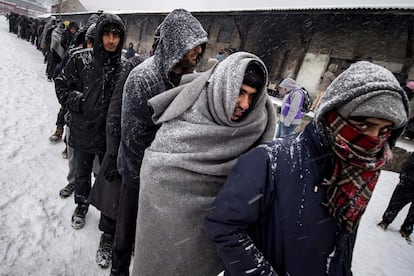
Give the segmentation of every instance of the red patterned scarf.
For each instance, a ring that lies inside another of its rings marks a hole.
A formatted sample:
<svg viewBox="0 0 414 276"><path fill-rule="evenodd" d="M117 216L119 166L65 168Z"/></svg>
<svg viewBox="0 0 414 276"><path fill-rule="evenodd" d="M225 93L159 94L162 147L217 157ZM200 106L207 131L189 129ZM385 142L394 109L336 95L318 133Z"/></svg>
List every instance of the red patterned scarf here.
<svg viewBox="0 0 414 276"><path fill-rule="evenodd" d="M372 137L361 132L334 111L330 111L325 117L325 120L328 132L333 141L332 147L336 157L333 174L330 180L324 180L323 185L330 185L327 191L327 206L331 215L336 218L341 226L348 231L352 232L358 224L363 213L371 197L379 176L380 170L386 163L391 155L391 151L387 142L391 133L390 131L378 137Z"/></svg>

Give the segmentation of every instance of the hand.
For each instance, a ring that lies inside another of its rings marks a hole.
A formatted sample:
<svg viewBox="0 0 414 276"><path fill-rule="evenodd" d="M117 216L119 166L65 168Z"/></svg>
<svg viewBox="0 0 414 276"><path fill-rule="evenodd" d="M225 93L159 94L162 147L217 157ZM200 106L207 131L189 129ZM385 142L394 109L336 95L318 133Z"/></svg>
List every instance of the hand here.
<svg viewBox="0 0 414 276"><path fill-rule="evenodd" d="M117 156L115 155L109 155L107 166L104 172L105 179L111 182L116 178L121 176L118 171L117 166Z"/></svg>

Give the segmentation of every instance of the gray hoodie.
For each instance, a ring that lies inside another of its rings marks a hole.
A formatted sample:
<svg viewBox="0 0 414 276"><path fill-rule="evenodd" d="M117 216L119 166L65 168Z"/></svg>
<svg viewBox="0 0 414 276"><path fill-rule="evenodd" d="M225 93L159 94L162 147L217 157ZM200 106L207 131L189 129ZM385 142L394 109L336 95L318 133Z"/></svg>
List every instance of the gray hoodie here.
<svg viewBox="0 0 414 276"><path fill-rule="evenodd" d="M155 55L143 62L132 70L125 84L124 88L121 118L121 141L118 160L118 167L123 178L123 183L128 186L139 187L139 173L144 151L151 143L158 128L152 121L151 116L151 112L147 103L149 99L175 86L169 79L169 75L174 66L183 58L188 51L199 45L205 45L208 41L207 35L200 22L187 11L180 9L171 12L163 21L160 36L160 40L156 50Z"/></svg>

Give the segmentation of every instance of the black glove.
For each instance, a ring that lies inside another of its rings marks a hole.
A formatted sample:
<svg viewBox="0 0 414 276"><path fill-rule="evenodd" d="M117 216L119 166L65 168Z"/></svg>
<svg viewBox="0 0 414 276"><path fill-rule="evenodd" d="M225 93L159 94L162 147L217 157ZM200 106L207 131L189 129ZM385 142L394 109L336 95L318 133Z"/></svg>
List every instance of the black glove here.
<svg viewBox="0 0 414 276"><path fill-rule="evenodd" d="M118 171L117 166L117 156L115 155L109 155L108 160L108 162L106 168L104 172L105 179L109 181L110 182L114 180L114 179L118 177L120 178L121 176Z"/></svg>

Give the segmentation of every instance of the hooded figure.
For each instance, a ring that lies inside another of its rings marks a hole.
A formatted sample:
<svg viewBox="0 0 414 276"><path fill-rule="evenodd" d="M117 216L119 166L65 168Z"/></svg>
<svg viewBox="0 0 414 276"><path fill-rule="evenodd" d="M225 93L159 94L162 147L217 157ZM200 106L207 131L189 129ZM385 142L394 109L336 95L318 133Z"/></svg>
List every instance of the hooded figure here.
<svg viewBox="0 0 414 276"><path fill-rule="evenodd" d="M48 78L49 82L51 79L55 77L54 72L59 63L61 62L64 56L65 52L65 51L61 45L61 38L63 31L64 33L65 26L63 22L60 22L56 28L54 28L50 35L50 46L48 54L46 71Z"/></svg>
<svg viewBox="0 0 414 276"><path fill-rule="evenodd" d="M41 33L40 40L40 48L44 50L48 50L48 47L50 47L50 42L47 41L47 32L49 31L51 32L56 26L56 18L55 16L51 16L47 23L45 23L42 34Z"/></svg>
<svg viewBox="0 0 414 276"><path fill-rule="evenodd" d="M140 178L140 191L133 275L216 275L222 270L221 263L213 246L208 241L203 228L203 220L207 207L213 200L231 168L235 163L237 157L259 143L271 141L275 130L275 112L266 92L267 72L262 61L254 55L246 52L239 52L230 56L212 69L202 74L193 81L152 98L149 103L154 109L154 122L162 125L150 147L145 152ZM253 97L249 108L239 120L232 119L242 84L250 85L245 76L248 66L253 63L260 67L262 81Z"/></svg>
<svg viewBox="0 0 414 276"><path fill-rule="evenodd" d="M183 74L192 72L203 54L208 41L207 34L199 21L186 10L178 9L168 14L161 25L159 41L154 55L133 69L129 75L124 87L121 116L121 140L118 158L118 168L122 177L122 185L117 218L117 223L112 262L112 273L116 275L123 273L128 273L132 249L134 244L136 221L138 207L139 177L144 151L151 143L159 126L155 125L151 119L151 110L147 105L149 99L167 90L177 86L180 82Z"/></svg>
<svg viewBox="0 0 414 276"><path fill-rule="evenodd" d="M55 81L56 93L60 104L70 112L70 118L68 124L70 131L68 143L73 149L73 161L75 165L75 202L77 206L72 217L72 228L79 229L84 226L86 213L88 209L87 199L91 188L91 177L93 160L97 154L101 162L105 151L105 133L106 117L111 97L121 69L121 53L125 31L125 27L122 21L117 15L109 14L102 14L97 21L94 47L77 51L71 57Z"/></svg>
<svg viewBox="0 0 414 276"><path fill-rule="evenodd" d="M60 58L61 59L63 58L65 53L65 49L61 46L61 43L62 35L65 30L65 26L63 22L60 22L57 27L53 30L52 35L50 49L51 52L55 52Z"/></svg>
<svg viewBox="0 0 414 276"><path fill-rule="evenodd" d="M282 138L293 133L295 129L301 122L303 115L302 111L302 107L304 100L305 92L301 88L294 80L290 78L285 78L279 85L278 90L280 95L284 96L282 103L280 118L276 135L276 138Z"/></svg>
<svg viewBox="0 0 414 276"><path fill-rule="evenodd" d="M99 17L98 15L94 14L92 14L87 20L85 24L77 31L75 36L74 43L75 47L81 46L86 40L86 34L88 30L91 25L96 23ZM87 47L85 46L84 46L85 48Z"/></svg>
<svg viewBox="0 0 414 276"><path fill-rule="evenodd" d="M56 79L56 92L60 103L67 108L71 113L71 119L69 123L71 130L71 135L69 138L69 145L91 153L104 153L105 149L105 119L110 99L114 89L120 70L121 64L120 60L125 28L124 24L118 16L110 14L102 14L97 23L94 47L80 50L74 53L60 74ZM110 53L105 50L102 43L103 28L112 24L118 26L121 33L121 37L120 42L115 52Z"/></svg>
<svg viewBox="0 0 414 276"><path fill-rule="evenodd" d="M216 199L206 218L206 227L208 235L215 244L226 267L226 275L286 275L299 276L303 275L318 276L322 275L351 276L352 255L359 223L373 192L381 169L390 158L390 149L405 127L409 110L406 95L391 72L380 66L367 62L357 62L334 80L322 98L314 119L305 128L303 132L260 146L239 158Z"/></svg>
<svg viewBox="0 0 414 276"><path fill-rule="evenodd" d="M89 28L88 28L86 32L85 37L86 42L90 42L93 46L93 44L95 40L96 27L96 23L92 23L94 24L91 24Z"/></svg>
<svg viewBox="0 0 414 276"><path fill-rule="evenodd" d="M74 40L76 36L76 34L79 29L79 28L76 22L73 21L69 23L65 31L63 32L61 40L61 44L63 48L64 48L66 52L70 46L74 45Z"/></svg>

